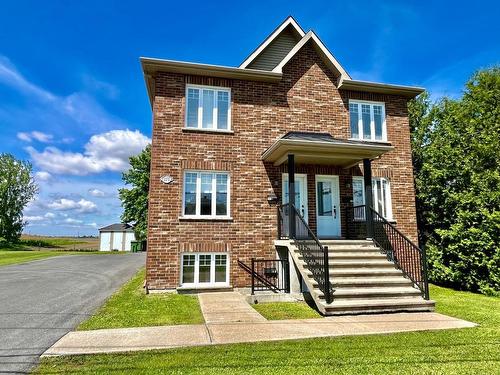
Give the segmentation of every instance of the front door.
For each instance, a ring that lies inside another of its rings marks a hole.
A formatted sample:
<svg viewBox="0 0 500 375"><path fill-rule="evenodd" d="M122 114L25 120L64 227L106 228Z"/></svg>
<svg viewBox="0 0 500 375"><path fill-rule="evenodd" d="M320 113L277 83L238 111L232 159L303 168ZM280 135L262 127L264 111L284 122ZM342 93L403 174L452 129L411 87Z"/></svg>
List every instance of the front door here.
<svg viewBox="0 0 500 375"><path fill-rule="evenodd" d="M340 207L339 180L338 176L318 176L316 178L316 202L317 224L317 235L321 238L332 238L341 236L340 225Z"/></svg>
<svg viewBox="0 0 500 375"><path fill-rule="evenodd" d="M307 223L308 221L307 198L307 176L304 174L295 174L295 206L304 218ZM282 203L284 204L289 202L288 193L288 174L283 174L282 183L282 192L283 190Z"/></svg>

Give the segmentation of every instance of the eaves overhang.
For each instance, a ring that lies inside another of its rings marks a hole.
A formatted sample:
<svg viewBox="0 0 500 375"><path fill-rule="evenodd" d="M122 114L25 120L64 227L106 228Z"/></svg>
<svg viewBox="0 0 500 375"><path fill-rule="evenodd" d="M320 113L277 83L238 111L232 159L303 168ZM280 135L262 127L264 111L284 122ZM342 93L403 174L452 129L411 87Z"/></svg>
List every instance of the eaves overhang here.
<svg viewBox="0 0 500 375"><path fill-rule="evenodd" d="M153 58L141 57L140 60L151 105L153 104L154 98L154 93L155 77L158 72L165 72L212 77L247 80L251 81L274 82L279 82L283 74L274 72L261 70L249 69L216 65L195 63L171 60L157 59Z"/></svg>
<svg viewBox="0 0 500 375"><path fill-rule="evenodd" d="M349 168L358 164L364 159L368 159L373 160L394 149L392 145L388 143L383 143L343 140L326 141L316 140L301 140L280 138L271 145L261 156L262 161L272 162L274 166L278 166L286 162L289 154L293 154L295 158L295 163L308 164L335 165L344 168Z"/></svg>
<svg viewBox="0 0 500 375"><path fill-rule="evenodd" d="M355 80L349 79L341 79L338 88L340 90L347 90L379 93L383 94L396 95L403 96L410 99L414 98L426 90L422 87L399 85L389 84Z"/></svg>

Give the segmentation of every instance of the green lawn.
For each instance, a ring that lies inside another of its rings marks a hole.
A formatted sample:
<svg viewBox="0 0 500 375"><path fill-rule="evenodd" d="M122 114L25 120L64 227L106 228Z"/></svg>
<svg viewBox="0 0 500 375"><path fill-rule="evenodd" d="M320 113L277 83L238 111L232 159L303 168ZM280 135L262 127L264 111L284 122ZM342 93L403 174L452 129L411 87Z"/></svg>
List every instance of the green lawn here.
<svg viewBox="0 0 500 375"><path fill-rule="evenodd" d="M200 324L204 322L197 296L172 294L154 294L146 295L142 286L145 278L145 270L142 270L109 299L97 312L97 313L79 326L78 330L89 330L105 328L115 328L186 324Z"/></svg>
<svg viewBox="0 0 500 375"><path fill-rule="evenodd" d="M22 250L6 250L0 249L0 266L12 264L24 263L30 261L42 259L50 257L65 255L77 255L100 254L104 254L104 252L74 251L55 251L51 250L43 251L38 251L30 250L26 251Z"/></svg>
<svg viewBox="0 0 500 375"><path fill-rule="evenodd" d="M105 374L112 373L145 374L256 374L433 374L498 374L500 367L500 298L489 297L432 286L431 297L436 300L439 312L480 323L479 327L466 329L336 338L326 338L290 341L215 346L119 354L73 356L43 359L36 373L43 374Z"/></svg>
<svg viewBox="0 0 500 375"><path fill-rule="evenodd" d="M275 302L271 303L262 303L251 305L256 310L268 320L302 319L318 318L322 317L317 311L312 308L305 302Z"/></svg>

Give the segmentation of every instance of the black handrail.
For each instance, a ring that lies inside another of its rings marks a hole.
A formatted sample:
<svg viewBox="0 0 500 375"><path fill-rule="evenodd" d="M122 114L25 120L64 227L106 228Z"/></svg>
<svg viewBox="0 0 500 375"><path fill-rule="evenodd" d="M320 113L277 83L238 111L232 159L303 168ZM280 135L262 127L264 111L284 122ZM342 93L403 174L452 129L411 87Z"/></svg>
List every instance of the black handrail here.
<svg viewBox="0 0 500 375"><path fill-rule="evenodd" d="M259 259L251 258L251 267L246 264L242 261L238 259L238 265L246 271L252 276L251 293L253 295L255 291L271 290L276 293L281 292L290 293L289 274L289 265L287 259Z"/></svg>
<svg viewBox="0 0 500 375"><path fill-rule="evenodd" d="M288 238L294 241L296 246L312 274L314 280L318 283L318 287L323 293L327 304L333 302L333 291L329 277L330 271L328 252L328 247L322 245L314 233L310 228L301 214L293 204L288 204L278 205L278 234L279 238ZM289 222L291 216L295 216L295 233L293 238L290 237ZM294 210L295 215L290 215L290 210Z"/></svg>
<svg viewBox="0 0 500 375"><path fill-rule="evenodd" d="M425 299L429 300L429 295L427 275L426 258L425 252L416 245L405 235L391 223L378 213L371 207L369 207L369 214L372 218L373 232L373 239L376 243L393 261L403 272L421 291Z"/></svg>
<svg viewBox="0 0 500 375"><path fill-rule="evenodd" d="M426 256L425 251L421 249L416 245L396 227L372 208L361 205L362 206L348 206L346 214L348 234L348 238L353 239L367 238L369 232L375 244L386 254L388 259L393 261L397 268L417 286L425 299L429 300L429 291L428 286Z"/></svg>

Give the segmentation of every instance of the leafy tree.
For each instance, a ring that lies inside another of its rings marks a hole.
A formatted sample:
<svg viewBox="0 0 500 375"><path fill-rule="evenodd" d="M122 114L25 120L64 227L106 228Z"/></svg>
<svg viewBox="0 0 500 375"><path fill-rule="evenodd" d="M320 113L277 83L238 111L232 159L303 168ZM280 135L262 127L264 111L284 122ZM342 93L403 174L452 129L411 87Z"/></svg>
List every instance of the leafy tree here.
<svg viewBox="0 0 500 375"><path fill-rule="evenodd" d="M29 201L34 197L38 190L38 188L32 176L32 167L29 162L17 160L12 155L3 153L0 156L0 237L9 242L17 242L19 239L25 224L22 211Z"/></svg>
<svg viewBox="0 0 500 375"><path fill-rule="evenodd" d="M500 67L478 72L467 83L463 97L458 100L445 99L431 106L425 96L410 104L414 165L416 173L416 183L421 241L427 249L431 281L463 289L490 294L500 294L500 102Z"/></svg>
<svg viewBox="0 0 500 375"><path fill-rule="evenodd" d="M123 188L119 190L119 196L121 200L124 211L121 217L123 222L134 224L135 228L136 240L145 240L147 236L148 197L150 176L151 148L149 144L139 155L130 157L131 168L122 174L122 178L126 184L132 185L131 189Z"/></svg>

